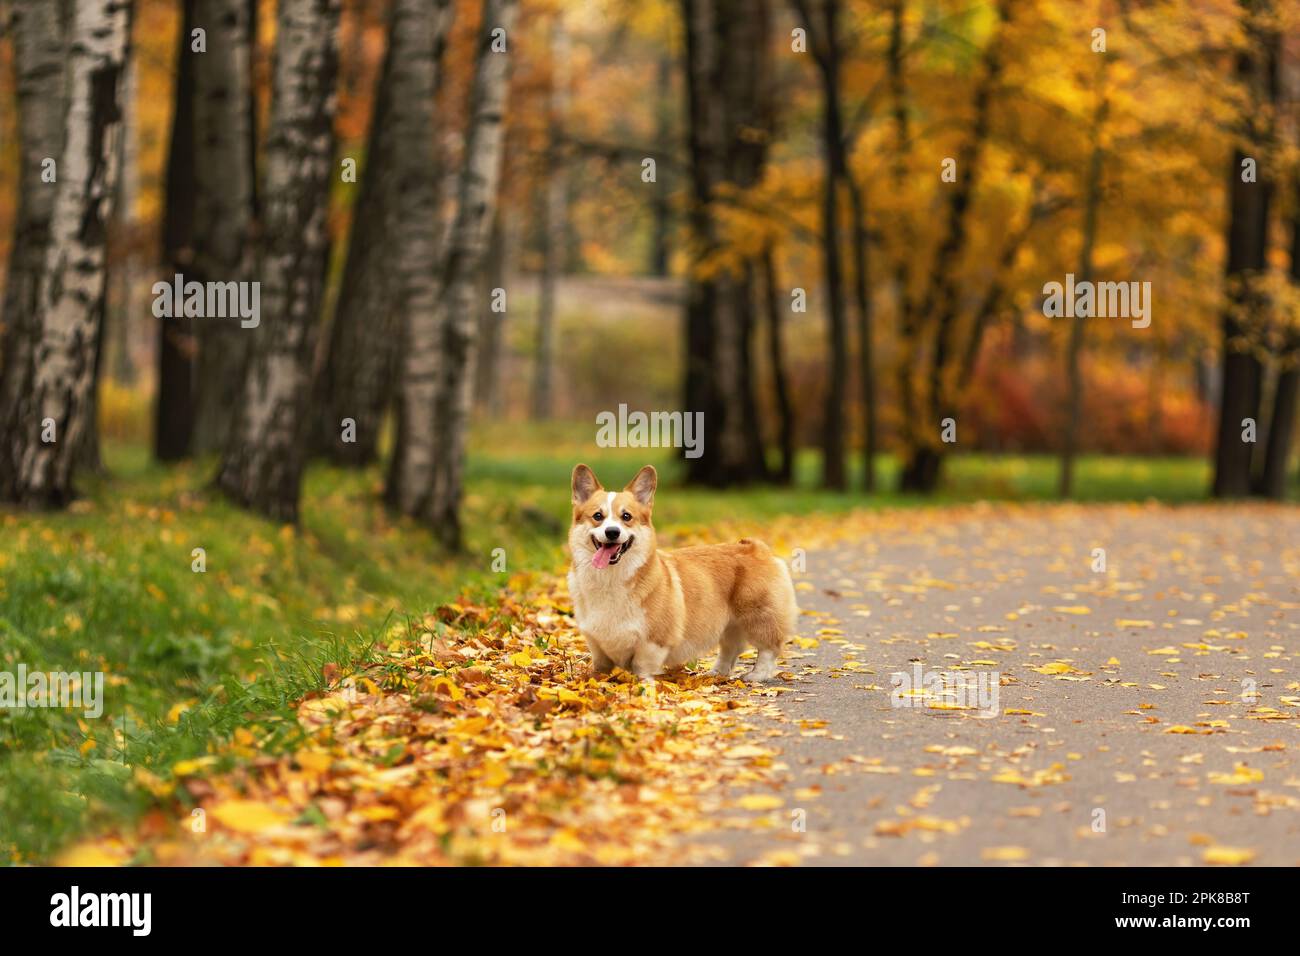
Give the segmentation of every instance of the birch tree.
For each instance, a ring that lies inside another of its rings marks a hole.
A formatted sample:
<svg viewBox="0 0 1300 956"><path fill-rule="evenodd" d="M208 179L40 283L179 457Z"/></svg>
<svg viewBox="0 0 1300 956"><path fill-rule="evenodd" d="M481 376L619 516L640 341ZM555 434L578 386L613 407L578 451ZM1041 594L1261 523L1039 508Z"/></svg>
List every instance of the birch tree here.
<svg viewBox="0 0 1300 956"><path fill-rule="evenodd" d="M254 330L240 398L216 482L234 501L279 521L296 522L305 450L303 425L309 393L314 330L320 310L329 249L328 204L334 147L339 0L281 0L277 15L277 48L273 71L271 114L266 152L265 209L261 252L261 317Z"/></svg>
<svg viewBox="0 0 1300 956"><path fill-rule="evenodd" d="M503 299L498 302L495 289L505 290L510 267L510 240L505 227L502 210L499 205L489 232L488 246L482 280L479 335L476 363L475 388L477 405L492 417L499 417L504 404L504 397L500 382L506 344L507 302ZM508 179L508 168L503 174L503 179Z"/></svg>
<svg viewBox="0 0 1300 956"><path fill-rule="evenodd" d="M205 31L206 48L203 52L187 51L194 61L193 120L194 151L193 248L186 280L225 282L248 280L252 268L254 191L252 155L254 138L251 84L251 6L247 0L195 0L195 26ZM193 450L199 453L221 450L237 407L248 336L236 319L205 316L197 325L196 405Z"/></svg>
<svg viewBox="0 0 1300 956"><path fill-rule="evenodd" d="M13 453L8 438L25 425L18 416L20 404L26 401L35 371L31 363L39 332L38 285L44 265L56 195L58 163L63 151L65 96L65 24L61 22L59 5L42 0L14 0L11 6L10 32L13 37L20 153L19 194L0 325L0 420L5 425L5 462Z"/></svg>
<svg viewBox="0 0 1300 956"><path fill-rule="evenodd" d="M454 12L454 5L444 0L434 3L395 2L389 12L388 45L375 96L360 195L355 205L343 280L331 328L329 348L317 385L316 448L336 464L359 467L375 461L379 431L394 391L391 384L397 365L401 331L397 260L389 243L401 217L418 213L437 221L442 160L433 140L434 102L441 79L442 57ZM342 441L344 421L350 419L355 428L350 441ZM424 269L432 279L435 260L431 256Z"/></svg>
<svg viewBox="0 0 1300 956"><path fill-rule="evenodd" d="M0 497L30 507L61 507L71 499L74 467L85 429L96 427L89 414L106 288L105 251L120 161L121 97L128 51L132 4L126 0L83 0L75 4L69 26L61 155L40 276L36 279L34 308L16 331L28 343L19 347L13 380L5 383L4 449L0 453ZM33 42L44 52L52 42L45 30L49 21L39 14L19 27L43 31ZM49 57L29 46L35 61L50 65ZM27 108L39 108L29 92L24 98ZM60 96L44 107L58 109ZM40 4L28 4L28 13Z"/></svg>
<svg viewBox="0 0 1300 956"><path fill-rule="evenodd" d="M427 522L444 545L457 549L462 541L459 512L466 433L472 400L472 363L477 310L474 301L497 197L508 89L511 34L517 10L517 0L484 0L464 154L457 186L456 212L437 282L425 274L437 247L432 215L415 217L416 200L408 191L403 225L398 229L400 268L405 277L406 303L398 440L387 487L387 499L398 510Z"/></svg>

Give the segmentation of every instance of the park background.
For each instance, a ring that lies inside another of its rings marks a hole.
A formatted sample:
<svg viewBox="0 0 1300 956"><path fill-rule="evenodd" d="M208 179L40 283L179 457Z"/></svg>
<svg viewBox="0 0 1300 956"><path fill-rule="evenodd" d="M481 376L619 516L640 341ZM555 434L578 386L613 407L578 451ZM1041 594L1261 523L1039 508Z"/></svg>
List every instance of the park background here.
<svg viewBox="0 0 1300 956"><path fill-rule="evenodd" d="M465 627L562 568L570 468L581 459L619 484L649 459L665 474L657 520L670 541L709 540L739 529L831 525L854 509L930 507L981 501L1297 498L1294 441L1300 358L1296 5L1285 1L734 0L414 3L403 0L139 0L133 4L10 0L0 52L0 261L6 262L0 528L0 655L6 663L108 673L108 718L93 726L65 712L2 717L0 847L12 862L46 861L81 834L145 820L193 797L178 781L299 745L298 702L440 624ZM150 288L179 272L194 280L262 280L262 326L156 318ZM619 408L704 412L707 454L693 461L661 449L596 448L596 415ZM1042 287L1066 278L1151 283L1151 324L1045 317ZM58 333L49 271L66 236L93 262L77 337ZM100 19L121 42L96 54L114 68L107 101L91 97L69 39ZM42 183L40 160L99 129L82 192ZM60 347L77 375L52 385L35 358ZM36 451L43 409L55 408L64 440ZM60 229L60 216L101 218L103 230Z"/></svg>

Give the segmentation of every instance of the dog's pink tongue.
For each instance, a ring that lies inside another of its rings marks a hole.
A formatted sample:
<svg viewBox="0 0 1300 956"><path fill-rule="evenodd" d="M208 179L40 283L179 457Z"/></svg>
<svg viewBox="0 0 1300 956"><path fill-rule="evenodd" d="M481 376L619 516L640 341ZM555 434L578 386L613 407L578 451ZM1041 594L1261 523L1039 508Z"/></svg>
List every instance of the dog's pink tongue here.
<svg viewBox="0 0 1300 956"><path fill-rule="evenodd" d="M618 550L620 545L616 543L603 546L597 549L593 555L592 560L592 566L599 569L602 569L608 566L611 560Z"/></svg>

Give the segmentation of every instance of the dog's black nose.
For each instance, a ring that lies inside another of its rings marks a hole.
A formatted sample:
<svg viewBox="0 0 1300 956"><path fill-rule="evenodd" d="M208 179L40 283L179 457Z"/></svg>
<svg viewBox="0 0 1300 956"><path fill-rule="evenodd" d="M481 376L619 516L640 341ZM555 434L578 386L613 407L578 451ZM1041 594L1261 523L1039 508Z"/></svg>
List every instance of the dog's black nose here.
<svg viewBox="0 0 1300 956"><path fill-rule="evenodd" d="M606 538L610 541L616 541L620 535L620 529L616 527L606 527L605 532Z"/></svg>

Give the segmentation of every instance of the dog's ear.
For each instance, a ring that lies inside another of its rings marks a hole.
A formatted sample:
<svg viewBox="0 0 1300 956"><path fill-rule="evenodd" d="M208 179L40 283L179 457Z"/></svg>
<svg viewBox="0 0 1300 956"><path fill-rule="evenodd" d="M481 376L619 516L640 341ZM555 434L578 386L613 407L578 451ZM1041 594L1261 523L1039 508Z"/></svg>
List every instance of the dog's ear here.
<svg viewBox="0 0 1300 956"><path fill-rule="evenodd" d="M584 503L594 493L603 488L592 470L585 464L579 463L573 470L571 483L573 499L573 504L578 505Z"/></svg>
<svg viewBox="0 0 1300 956"><path fill-rule="evenodd" d="M639 503L648 508L652 507L657 486L657 473L655 467L646 464L628 484L624 490L631 493Z"/></svg>

